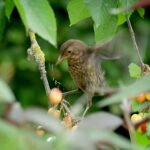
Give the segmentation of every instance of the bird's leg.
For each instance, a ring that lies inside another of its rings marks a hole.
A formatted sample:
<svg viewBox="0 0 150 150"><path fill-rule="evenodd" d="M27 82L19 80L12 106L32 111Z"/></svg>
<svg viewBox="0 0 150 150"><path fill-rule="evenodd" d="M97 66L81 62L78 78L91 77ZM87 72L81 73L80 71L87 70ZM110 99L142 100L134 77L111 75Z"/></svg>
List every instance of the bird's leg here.
<svg viewBox="0 0 150 150"><path fill-rule="evenodd" d="M63 93L63 98L68 95L75 93L78 93L82 91L79 89L75 89L77 90L74 90L66 92Z"/></svg>
<svg viewBox="0 0 150 150"><path fill-rule="evenodd" d="M65 96L75 93L78 93L82 91L79 89L75 89L77 90L74 90L62 93L63 96L62 97L61 105L63 106L68 114L70 114L71 118L72 118L73 122L75 122L76 125L76 122L80 122L76 119L75 119L73 115L72 115L70 110L64 102L64 100L63 100Z"/></svg>
<svg viewBox="0 0 150 150"><path fill-rule="evenodd" d="M91 107L92 103L92 96L90 95L88 95L88 101L86 107L86 108L83 113L82 116L81 120L83 120L85 116L85 115L90 107Z"/></svg>

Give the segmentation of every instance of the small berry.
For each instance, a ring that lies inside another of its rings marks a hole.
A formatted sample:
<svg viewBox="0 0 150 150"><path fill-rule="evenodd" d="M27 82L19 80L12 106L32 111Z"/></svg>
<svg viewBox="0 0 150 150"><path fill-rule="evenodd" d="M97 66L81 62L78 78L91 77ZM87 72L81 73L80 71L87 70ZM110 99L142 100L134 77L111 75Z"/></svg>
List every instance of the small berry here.
<svg viewBox="0 0 150 150"><path fill-rule="evenodd" d="M143 119L142 118L139 114L133 114L131 117L131 121L133 122L137 122Z"/></svg>
<svg viewBox="0 0 150 150"><path fill-rule="evenodd" d="M60 111L59 110L55 110L53 116L54 114L54 118L59 119L60 117Z"/></svg>
<svg viewBox="0 0 150 150"><path fill-rule="evenodd" d="M146 132L147 124L146 122L142 124L141 127L142 131L145 133Z"/></svg>
<svg viewBox="0 0 150 150"><path fill-rule="evenodd" d="M146 94L146 99L150 101L150 92L149 92L147 93Z"/></svg>
<svg viewBox="0 0 150 150"><path fill-rule="evenodd" d="M137 133L142 134L143 134L143 129L142 131L141 126L140 126L136 129Z"/></svg>
<svg viewBox="0 0 150 150"><path fill-rule="evenodd" d="M145 101L146 99L145 93L142 93L140 94L136 97L137 101L141 103Z"/></svg>
<svg viewBox="0 0 150 150"><path fill-rule="evenodd" d="M38 126L36 130L36 133L40 136L42 136L45 132L42 127L43 126Z"/></svg>
<svg viewBox="0 0 150 150"><path fill-rule="evenodd" d="M61 93L60 89L56 88L53 88L50 93L48 97L51 104L57 105L61 102L62 98L62 91Z"/></svg>
<svg viewBox="0 0 150 150"><path fill-rule="evenodd" d="M55 109L56 108L51 108L48 110L48 114L52 115L54 118L59 119L60 117L60 111Z"/></svg>

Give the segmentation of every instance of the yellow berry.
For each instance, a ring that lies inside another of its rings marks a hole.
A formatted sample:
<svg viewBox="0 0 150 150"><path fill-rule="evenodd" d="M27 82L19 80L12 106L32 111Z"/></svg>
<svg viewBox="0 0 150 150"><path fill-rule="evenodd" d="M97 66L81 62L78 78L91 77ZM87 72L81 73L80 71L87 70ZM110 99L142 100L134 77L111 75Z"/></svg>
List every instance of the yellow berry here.
<svg viewBox="0 0 150 150"><path fill-rule="evenodd" d="M48 110L48 114L52 115L54 118L59 119L60 115L60 111L55 109L56 108L51 108Z"/></svg>
<svg viewBox="0 0 150 150"><path fill-rule="evenodd" d="M36 133L40 136L42 136L45 132L42 127L43 126L38 126L36 130Z"/></svg>
<svg viewBox="0 0 150 150"><path fill-rule="evenodd" d="M146 99L150 101L150 92L149 92L147 93L146 94Z"/></svg>
<svg viewBox="0 0 150 150"><path fill-rule="evenodd" d="M55 110L53 116L55 117L53 118L59 119L60 117L60 111L59 110Z"/></svg>
<svg viewBox="0 0 150 150"><path fill-rule="evenodd" d="M50 93L48 97L51 104L57 105L61 102L62 98L62 94L61 90L57 88L53 88Z"/></svg>
<svg viewBox="0 0 150 150"><path fill-rule="evenodd" d="M140 126L136 129L137 133L142 134L144 133L141 128L141 126Z"/></svg>
<svg viewBox="0 0 150 150"><path fill-rule="evenodd" d="M133 114L131 117L131 121L133 122L137 122L141 120L142 120L142 116L138 114Z"/></svg>

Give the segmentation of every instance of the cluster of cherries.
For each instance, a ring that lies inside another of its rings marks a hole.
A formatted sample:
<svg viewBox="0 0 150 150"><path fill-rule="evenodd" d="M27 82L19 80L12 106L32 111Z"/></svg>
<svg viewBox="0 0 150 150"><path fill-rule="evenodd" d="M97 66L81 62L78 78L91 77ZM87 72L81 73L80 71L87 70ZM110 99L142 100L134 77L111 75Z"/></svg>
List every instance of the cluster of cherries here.
<svg viewBox="0 0 150 150"><path fill-rule="evenodd" d="M142 103L146 101L146 100L150 101L150 92L146 92L148 93L142 93L132 98L132 99L136 99L138 102Z"/></svg>
<svg viewBox="0 0 150 150"><path fill-rule="evenodd" d="M131 121L134 123L138 122L142 120L147 117L148 117L148 113L146 113L150 110L148 109L147 108L146 112L142 113L134 114L131 116ZM146 92L148 93L142 93L134 97L131 98L135 100L136 100L140 103L142 103L146 101L150 101L150 92ZM135 130L140 134L146 133L147 127L147 122L143 123Z"/></svg>
<svg viewBox="0 0 150 150"><path fill-rule="evenodd" d="M142 120L148 116L148 114L146 113L141 113L137 114L133 114L131 117L131 121L134 123L138 122ZM146 133L147 126L147 122L143 123L136 129L137 132L141 134Z"/></svg>
<svg viewBox="0 0 150 150"><path fill-rule="evenodd" d="M61 112L63 109L63 108L59 110L57 109L62 99L62 94L61 90L57 88L53 88L50 93L48 97L50 103L53 104L53 107L49 108L48 113L48 114L52 116L56 119L60 119ZM61 123L67 130L72 131L76 130L78 126L73 124L73 123L72 119L69 113L64 113L63 118L61 122ZM43 135L45 132L42 126L38 126L36 130L36 131L38 135Z"/></svg>

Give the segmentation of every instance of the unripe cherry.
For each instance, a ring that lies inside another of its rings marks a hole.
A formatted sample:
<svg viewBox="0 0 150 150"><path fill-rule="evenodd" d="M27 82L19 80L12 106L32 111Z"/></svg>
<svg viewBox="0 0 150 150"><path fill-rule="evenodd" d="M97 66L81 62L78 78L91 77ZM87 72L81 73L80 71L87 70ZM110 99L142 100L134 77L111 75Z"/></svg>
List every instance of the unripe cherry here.
<svg viewBox="0 0 150 150"><path fill-rule="evenodd" d="M51 104L57 105L61 102L62 98L62 94L61 90L57 88L53 88L50 93L48 97Z"/></svg>
<svg viewBox="0 0 150 150"><path fill-rule="evenodd" d="M136 97L137 101L141 103L145 101L146 101L146 97L145 93L142 93L137 96Z"/></svg>
<svg viewBox="0 0 150 150"><path fill-rule="evenodd" d="M60 111L54 108L50 108L48 111L48 114L52 115L54 118L59 119L60 117Z"/></svg>
<svg viewBox="0 0 150 150"><path fill-rule="evenodd" d="M38 126L36 129L36 133L41 136L42 136L45 132L42 127L43 126Z"/></svg>

